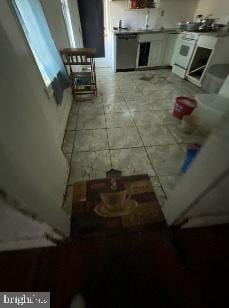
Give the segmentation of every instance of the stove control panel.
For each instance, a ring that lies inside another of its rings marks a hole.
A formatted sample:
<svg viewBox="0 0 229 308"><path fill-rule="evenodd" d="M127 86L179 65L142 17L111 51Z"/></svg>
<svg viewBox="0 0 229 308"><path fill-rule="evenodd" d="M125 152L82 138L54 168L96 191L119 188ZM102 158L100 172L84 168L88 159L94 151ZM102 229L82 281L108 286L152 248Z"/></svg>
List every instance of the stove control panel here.
<svg viewBox="0 0 229 308"><path fill-rule="evenodd" d="M193 32L188 32L184 31L182 34L182 39L191 40L197 40L199 36L199 33Z"/></svg>

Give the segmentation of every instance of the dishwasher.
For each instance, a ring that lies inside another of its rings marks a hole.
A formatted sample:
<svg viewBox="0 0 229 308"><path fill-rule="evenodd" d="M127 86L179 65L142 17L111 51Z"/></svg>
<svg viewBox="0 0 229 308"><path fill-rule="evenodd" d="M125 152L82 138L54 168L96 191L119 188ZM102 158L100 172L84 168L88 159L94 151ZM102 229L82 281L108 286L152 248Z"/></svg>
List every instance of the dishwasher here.
<svg viewBox="0 0 229 308"><path fill-rule="evenodd" d="M116 70L119 71L129 70L133 70L136 68L136 64L137 50L138 44L137 35L133 34L123 34L121 35L117 35L116 57Z"/></svg>

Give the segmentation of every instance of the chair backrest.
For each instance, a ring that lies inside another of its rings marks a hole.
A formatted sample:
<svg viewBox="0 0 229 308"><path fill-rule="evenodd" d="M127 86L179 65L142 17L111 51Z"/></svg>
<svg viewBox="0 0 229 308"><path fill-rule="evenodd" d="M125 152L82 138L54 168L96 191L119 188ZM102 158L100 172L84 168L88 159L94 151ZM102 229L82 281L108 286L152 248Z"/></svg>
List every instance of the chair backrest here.
<svg viewBox="0 0 229 308"><path fill-rule="evenodd" d="M223 84L219 92L219 95L224 97L229 98L229 75L228 75Z"/></svg>
<svg viewBox="0 0 229 308"><path fill-rule="evenodd" d="M67 49L62 49L60 52L63 62L67 71L69 75L73 72L77 71L83 67L88 67L88 66L92 69L94 65L94 60L96 52L96 49L92 48L65 48Z"/></svg>

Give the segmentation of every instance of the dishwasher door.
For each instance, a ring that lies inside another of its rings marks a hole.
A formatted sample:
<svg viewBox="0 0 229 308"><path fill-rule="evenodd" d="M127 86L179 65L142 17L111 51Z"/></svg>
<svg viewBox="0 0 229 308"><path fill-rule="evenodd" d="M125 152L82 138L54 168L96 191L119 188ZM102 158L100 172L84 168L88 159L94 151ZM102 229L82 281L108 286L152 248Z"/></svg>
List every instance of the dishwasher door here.
<svg viewBox="0 0 229 308"><path fill-rule="evenodd" d="M128 35L117 35L116 57L116 69L119 70L127 70L132 69L132 70L136 68L137 47L138 47L137 35L131 35L126 34Z"/></svg>

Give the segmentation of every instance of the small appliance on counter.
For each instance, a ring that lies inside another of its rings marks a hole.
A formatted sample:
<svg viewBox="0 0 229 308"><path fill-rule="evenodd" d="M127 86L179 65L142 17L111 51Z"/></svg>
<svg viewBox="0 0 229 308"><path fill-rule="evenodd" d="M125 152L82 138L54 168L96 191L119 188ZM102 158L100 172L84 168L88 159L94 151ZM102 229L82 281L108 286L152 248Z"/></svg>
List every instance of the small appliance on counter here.
<svg viewBox="0 0 229 308"><path fill-rule="evenodd" d="M216 25L216 18L210 18L209 16L205 18L201 18L204 16L202 15L197 15L195 19L195 21L190 21L182 22L178 23L178 28L183 31L194 32L204 32L219 31L217 30L221 27L214 26Z"/></svg>
<svg viewBox="0 0 229 308"><path fill-rule="evenodd" d="M215 18L211 18L207 17L203 19L201 19L201 24L199 28L200 31L207 32L213 31L212 25L214 24L216 19Z"/></svg>
<svg viewBox="0 0 229 308"><path fill-rule="evenodd" d="M199 22L192 22L186 21L188 22L182 22L178 24L178 28L183 31L193 32L198 31L200 26L201 26L201 23Z"/></svg>
<svg viewBox="0 0 229 308"><path fill-rule="evenodd" d="M117 31L128 30L129 30L128 27L124 27L124 23L123 20L119 20L118 27L113 27L113 30Z"/></svg>

